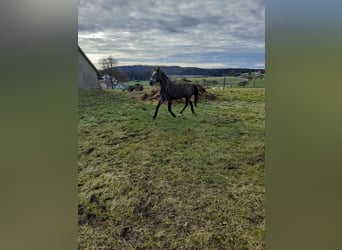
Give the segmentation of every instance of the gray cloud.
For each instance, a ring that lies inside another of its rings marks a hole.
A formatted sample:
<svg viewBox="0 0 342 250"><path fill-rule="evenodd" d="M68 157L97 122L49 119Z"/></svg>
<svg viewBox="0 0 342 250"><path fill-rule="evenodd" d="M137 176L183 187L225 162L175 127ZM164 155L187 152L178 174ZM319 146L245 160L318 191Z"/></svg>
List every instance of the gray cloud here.
<svg viewBox="0 0 342 250"><path fill-rule="evenodd" d="M136 1L132 0L79 0L79 44L85 52L95 64L100 57L112 55L118 59L120 65L142 63L170 63L179 65L214 66L220 65L224 67L240 67L239 63L245 67L256 67L256 65L264 65L265 7L264 0L248 0L244 1L222 0L171 1L153 0ZM235 53L234 63L226 58Z"/></svg>

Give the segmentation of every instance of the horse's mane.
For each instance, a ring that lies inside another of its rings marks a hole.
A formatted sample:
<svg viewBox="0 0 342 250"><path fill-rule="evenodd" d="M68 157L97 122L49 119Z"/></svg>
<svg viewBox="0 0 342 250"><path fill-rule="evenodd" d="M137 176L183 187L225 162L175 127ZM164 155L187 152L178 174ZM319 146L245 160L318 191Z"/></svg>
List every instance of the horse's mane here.
<svg viewBox="0 0 342 250"><path fill-rule="evenodd" d="M171 82L171 81L163 70L159 69L159 73L161 74L161 78L164 78L168 81L166 82Z"/></svg>

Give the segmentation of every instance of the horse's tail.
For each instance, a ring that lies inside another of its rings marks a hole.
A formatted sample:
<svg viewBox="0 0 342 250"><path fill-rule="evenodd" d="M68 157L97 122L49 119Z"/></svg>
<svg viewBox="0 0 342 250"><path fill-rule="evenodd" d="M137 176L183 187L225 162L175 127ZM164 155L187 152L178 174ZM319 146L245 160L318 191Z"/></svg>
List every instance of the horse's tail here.
<svg viewBox="0 0 342 250"><path fill-rule="evenodd" d="M198 89L196 85L193 85L194 91L194 97L195 95L194 101L195 107L197 107L198 95L199 91L198 93Z"/></svg>

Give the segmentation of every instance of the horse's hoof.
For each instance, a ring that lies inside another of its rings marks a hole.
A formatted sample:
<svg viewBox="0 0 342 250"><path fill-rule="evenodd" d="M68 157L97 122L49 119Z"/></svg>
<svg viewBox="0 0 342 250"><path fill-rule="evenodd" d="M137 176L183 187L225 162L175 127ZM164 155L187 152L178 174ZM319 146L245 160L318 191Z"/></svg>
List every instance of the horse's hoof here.
<svg viewBox="0 0 342 250"><path fill-rule="evenodd" d="M183 115L179 113L178 116L179 117L181 117Z"/></svg>

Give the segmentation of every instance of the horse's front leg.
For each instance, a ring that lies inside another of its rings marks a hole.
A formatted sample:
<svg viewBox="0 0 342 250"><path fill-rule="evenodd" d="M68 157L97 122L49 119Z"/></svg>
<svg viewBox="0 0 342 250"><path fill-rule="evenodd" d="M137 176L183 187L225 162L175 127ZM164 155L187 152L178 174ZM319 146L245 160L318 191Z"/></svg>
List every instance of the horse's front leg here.
<svg viewBox="0 0 342 250"><path fill-rule="evenodd" d="M172 112L171 108L172 104L172 100L169 100L168 103L168 110L174 118L175 117L177 116Z"/></svg>
<svg viewBox="0 0 342 250"><path fill-rule="evenodd" d="M153 118L154 120L157 116L158 110L161 104L164 102L164 99L161 95L160 98L155 110L155 112Z"/></svg>

